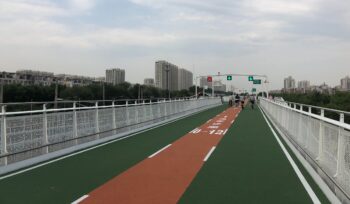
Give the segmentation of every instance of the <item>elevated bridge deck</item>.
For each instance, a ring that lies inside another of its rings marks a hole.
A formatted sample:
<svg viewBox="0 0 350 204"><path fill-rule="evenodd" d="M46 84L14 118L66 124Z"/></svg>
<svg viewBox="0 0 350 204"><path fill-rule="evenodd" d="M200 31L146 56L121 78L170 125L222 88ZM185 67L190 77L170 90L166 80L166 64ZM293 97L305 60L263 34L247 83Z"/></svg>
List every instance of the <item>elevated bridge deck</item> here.
<svg viewBox="0 0 350 204"><path fill-rule="evenodd" d="M227 129L220 129L221 134L211 133L210 137L222 137L214 149L210 146L206 147L205 154L200 154L201 165L195 175L191 177L187 186L181 186L183 192L170 202L189 203L331 203L298 160L280 136L273 133L260 109L245 108L237 116L227 116L227 114L238 114L238 111L224 112L228 106L223 105L188 117L160 127L143 132L133 136L74 154L65 158L35 166L30 169L17 172L0 177L0 203L70 203L74 201L89 202L94 191L112 180L116 179L149 159L150 156L160 157L164 154L168 154L168 158L177 155L178 159L191 157L191 151L186 150L181 154L169 154L164 147L177 142L192 132L192 137L202 137L196 134L204 129L200 126L214 119L219 120L216 116L231 117ZM166 183L170 176L180 180L184 176L176 171L167 177L157 178L157 171L161 172L166 166L159 165L148 172L143 172L143 176L129 182L135 182L142 186L134 190L130 188L129 197L138 196L137 190L151 188L159 183ZM162 191L149 194L146 200L150 203L158 203L160 197L165 196ZM105 196L111 196L108 201L102 202L119 203L117 187ZM149 175L165 182L153 182L145 177ZM168 185L158 187L169 189L173 188L171 181ZM182 168L189 168L192 164L190 163ZM126 198L123 203L129 203Z"/></svg>

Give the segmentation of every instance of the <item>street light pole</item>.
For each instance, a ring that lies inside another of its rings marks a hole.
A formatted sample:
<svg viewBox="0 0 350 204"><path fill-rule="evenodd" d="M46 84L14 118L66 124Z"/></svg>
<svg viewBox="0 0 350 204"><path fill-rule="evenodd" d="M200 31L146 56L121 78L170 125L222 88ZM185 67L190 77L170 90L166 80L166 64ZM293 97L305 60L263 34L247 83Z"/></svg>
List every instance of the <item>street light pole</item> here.
<svg viewBox="0 0 350 204"><path fill-rule="evenodd" d="M216 97L214 95L214 88L215 84L214 86L214 80L212 80L212 97Z"/></svg>
<svg viewBox="0 0 350 204"><path fill-rule="evenodd" d="M169 74L170 68L169 70L169 66L167 63L166 68L165 70L167 74L166 73L166 77L167 81L166 79L167 85L168 97L170 101L170 97L169 82Z"/></svg>

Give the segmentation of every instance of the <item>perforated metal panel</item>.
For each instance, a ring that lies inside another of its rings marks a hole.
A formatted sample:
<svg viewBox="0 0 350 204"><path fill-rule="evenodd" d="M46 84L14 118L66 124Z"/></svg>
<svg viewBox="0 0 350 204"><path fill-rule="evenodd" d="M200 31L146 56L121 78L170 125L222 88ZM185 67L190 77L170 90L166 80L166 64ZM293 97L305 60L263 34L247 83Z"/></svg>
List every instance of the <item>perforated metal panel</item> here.
<svg viewBox="0 0 350 204"><path fill-rule="evenodd" d="M283 105L264 99L260 101L261 106L275 123L301 148L303 148L312 159L321 166L321 167L328 175L330 177L335 179L340 187L350 196L350 131L343 128L346 126L335 125L325 119L324 120L318 119L313 114L296 110L284 105Z"/></svg>
<svg viewBox="0 0 350 204"><path fill-rule="evenodd" d="M118 107L93 107L69 109L64 109L53 112L42 111L42 113L21 113L21 116L11 115L6 117L6 129L7 139L6 148L11 155L0 159L0 166L6 165L66 148L102 138L111 136L117 133L123 133L141 127L193 112L199 111L205 108L216 106L220 104L220 99L206 99L204 100L197 100L177 101L148 104L141 104ZM3 126L1 121L0 130L0 136L2 135ZM1 154L5 152L0 148ZM0 146L2 141L0 137Z"/></svg>

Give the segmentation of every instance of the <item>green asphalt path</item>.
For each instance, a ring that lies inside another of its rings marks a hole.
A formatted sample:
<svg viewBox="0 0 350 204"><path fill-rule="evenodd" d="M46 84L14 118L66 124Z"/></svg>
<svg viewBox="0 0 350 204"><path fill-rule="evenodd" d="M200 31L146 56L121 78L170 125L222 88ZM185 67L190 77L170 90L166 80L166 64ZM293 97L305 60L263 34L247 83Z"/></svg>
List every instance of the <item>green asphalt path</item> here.
<svg viewBox="0 0 350 204"><path fill-rule="evenodd" d="M47 165L0 181L0 204L15 204L66 203L70 203L93 190L144 159L166 145L171 143L224 110L227 106L221 106L200 113L158 128L148 131L120 141L109 144L105 146L52 163Z"/></svg>
<svg viewBox="0 0 350 204"><path fill-rule="evenodd" d="M265 121L259 109L254 110L247 108L240 113L240 115L233 125L217 147L215 151L204 165L181 199L179 203L196 203L200 204L211 203L221 204L228 203L259 203L277 204L295 203L293 204L313 203L283 152ZM289 148L285 145L291 155L306 179L322 203L330 203L325 196L296 158L291 152Z"/></svg>

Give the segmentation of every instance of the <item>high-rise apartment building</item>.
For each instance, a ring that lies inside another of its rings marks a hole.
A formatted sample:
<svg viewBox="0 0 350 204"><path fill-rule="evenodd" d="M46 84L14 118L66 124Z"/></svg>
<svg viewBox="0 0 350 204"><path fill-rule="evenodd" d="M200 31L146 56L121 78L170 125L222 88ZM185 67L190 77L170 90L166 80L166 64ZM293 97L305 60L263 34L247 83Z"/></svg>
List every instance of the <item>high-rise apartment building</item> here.
<svg viewBox="0 0 350 204"><path fill-rule="evenodd" d="M162 60L163 61L157 61L155 64L155 83L156 87L161 88L159 89L174 91L178 90L178 66L177 66L166 61Z"/></svg>
<svg viewBox="0 0 350 204"><path fill-rule="evenodd" d="M155 86L154 79L152 78L145 78L144 81L144 85L149 86Z"/></svg>
<svg viewBox="0 0 350 204"><path fill-rule="evenodd" d="M178 69L178 90L189 89L192 85L193 87L193 73L185 69Z"/></svg>
<svg viewBox="0 0 350 204"><path fill-rule="evenodd" d="M290 75L289 77L284 79L284 89L286 90L295 89L295 79L293 79Z"/></svg>
<svg viewBox="0 0 350 204"><path fill-rule="evenodd" d="M298 84L298 89L308 89L310 86L310 81L306 80L301 80L303 81L299 81Z"/></svg>
<svg viewBox="0 0 350 204"><path fill-rule="evenodd" d="M347 77L341 79L341 83L340 87L342 91L350 91L350 78L349 76L345 76Z"/></svg>
<svg viewBox="0 0 350 204"><path fill-rule="evenodd" d="M116 85L125 82L125 70L117 68L112 68L114 69L110 69L106 70L106 82L111 84Z"/></svg>

